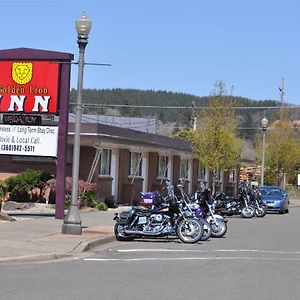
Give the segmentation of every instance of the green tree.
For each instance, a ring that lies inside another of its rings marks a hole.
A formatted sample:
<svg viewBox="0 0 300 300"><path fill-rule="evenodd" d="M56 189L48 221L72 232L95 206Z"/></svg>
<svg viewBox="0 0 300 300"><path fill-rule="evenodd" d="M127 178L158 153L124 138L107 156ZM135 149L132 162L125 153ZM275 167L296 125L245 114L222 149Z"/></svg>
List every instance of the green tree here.
<svg viewBox="0 0 300 300"><path fill-rule="evenodd" d="M234 107L234 103L231 97L225 95L226 92L224 83L220 81L216 83L216 89L214 93L209 99L208 108L204 109L197 119L198 120L196 130L184 130L177 133L176 135L186 139L191 142L193 153L200 163L208 167L213 173L213 185L212 189L214 194L215 188L217 170L227 170L236 166L241 152L241 142L237 135L237 131L238 121L235 115Z"/></svg>
<svg viewBox="0 0 300 300"><path fill-rule="evenodd" d="M273 184L282 185L285 174L286 174L288 180L293 180L295 176L295 170L300 161L300 143L292 122L287 118L287 114L281 111L278 116L278 120L274 121L267 130L266 137L266 144L265 161L266 173L265 178L266 184ZM257 160L260 164L261 160L262 147L261 142L258 142L258 152L257 150L258 158Z"/></svg>

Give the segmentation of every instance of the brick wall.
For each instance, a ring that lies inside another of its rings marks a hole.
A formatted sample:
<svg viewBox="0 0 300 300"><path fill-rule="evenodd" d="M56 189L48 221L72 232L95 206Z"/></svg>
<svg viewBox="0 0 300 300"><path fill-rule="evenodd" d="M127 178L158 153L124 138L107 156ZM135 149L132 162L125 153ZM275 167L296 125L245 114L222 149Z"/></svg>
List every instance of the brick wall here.
<svg viewBox="0 0 300 300"><path fill-rule="evenodd" d="M25 171L28 169L44 171L46 171L54 175L56 174L56 165L55 161L48 163L50 162L44 162L38 161L40 162L19 161L13 160L12 156L10 156L0 155L0 179L4 179L8 177L13 176L20 173Z"/></svg>
<svg viewBox="0 0 300 300"><path fill-rule="evenodd" d="M80 179L87 180L89 174L95 155L95 148L93 147L81 147L80 150L80 158L79 177ZM99 167L97 167L94 176L98 176L99 172Z"/></svg>
<svg viewBox="0 0 300 300"><path fill-rule="evenodd" d="M100 201L101 200L111 200L112 198L112 178L110 177L97 177L99 178L95 181L97 184L97 195Z"/></svg>
<svg viewBox="0 0 300 300"><path fill-rule="evenodd" d="M151 152L149 153L148 170L148 181L147 185L149 192L157 188L155 188L158 184L157 176L158 164L158 154L156 153Z"/></svg>

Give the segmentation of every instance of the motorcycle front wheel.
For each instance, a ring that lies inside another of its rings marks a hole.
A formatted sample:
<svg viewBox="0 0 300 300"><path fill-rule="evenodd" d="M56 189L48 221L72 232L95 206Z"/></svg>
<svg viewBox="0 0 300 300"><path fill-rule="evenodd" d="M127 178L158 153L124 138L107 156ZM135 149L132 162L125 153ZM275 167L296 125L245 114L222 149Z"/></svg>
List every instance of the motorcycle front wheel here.
<svg viewBox="0 0 300 300"><path fill-rule="evenodd" d="M132 236L126 236L124 232L124 225L122 225L117 222L116 224L115 222L114 228L114 232L115 236L118 241L131 241L135 238Z"/></svg>
<svg viewBox="0 0 300 300"><path fill-rule="evenodd" d="M265 216L267 212L266 209L262 208L264 207L258 207L260 208L256 208L255 213L256 216L259 217L263 217Z"/></svg>
<svg viewBox="0 0 300 300"><path fill-rule="evenodd" d="M246 218L250 218L254 217L255 213L255 209L253 207L249 206L248 207L244 207L241 212L242 217Z"/></svg>
<svg viewBox="0 0 300 300"><path fill-rule="evenodd" d="M200 240L202 241L206 241L207 240L211 237L212 233L212 229L210 224L207 221L203 219L199 219L200 222L203 223L203 234Z"/></svg>
<svg viewBox="0 0 300 300"><path fill-rule="evenodd" d="M216 219L216 221L215 222L211 222L212 233L211 236L215 238L220 238L224 236L226 234L227 230L227 224L224 220Z"/></svg>
<svg viewBox="0 0 300 300"><path fill-rule="evenodd" d="M204 227L202 223L198 220L190 218L190 219L181 220L178 225L176 231L176 233L178 237L182 242L187 243L195 243L199 241L203 235L204 231Z"/></svg>

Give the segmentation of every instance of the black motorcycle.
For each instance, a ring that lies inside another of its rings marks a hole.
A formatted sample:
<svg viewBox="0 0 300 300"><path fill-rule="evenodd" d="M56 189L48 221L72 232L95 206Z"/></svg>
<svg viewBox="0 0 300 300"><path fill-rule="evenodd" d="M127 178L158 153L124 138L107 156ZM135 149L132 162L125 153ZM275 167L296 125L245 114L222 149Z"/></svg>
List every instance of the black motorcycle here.
<svg viewBox="0 0 300 300"><path fill-rule="evenodd" d="M115 214L114 219L116 222L114 228L114 232L117 240L122 241L129 241L135 238L148 237L152 237L177 236L183 243L197 243L201 238L204 231L203 224L186 211L182 209L183 202L182 199L178 199L174 194L169 193L167 197L161 199L160 203L158 203L156 195L156 204L149 207L133 206L130 210Z"/></svg>
<svg viewBox="0 0 300 300"><path fill-rule="evenodd" d="M242 217L247 218L251 218L255 216L255 210L253 206L251 205L250 201L250 197L247 190L246 186L242 185L239 188L239 192L237 197L232 197L228 196L224 193L220 193L214 196L215 201L214 203L216 212L222 215L232 216L233 215L242 215Z"/></svg>
<svg viewBox="0 0 300 300"><path fill-rule="evenodd" d="M258 187L254 186L255 187L251 187L248 189L248 193L250 197L250 204L255 210L255 215L258 217L264 217L267 213L267 207L265 203L263 201L261 193Z"/></svg>
<svg viewBox="0 0 300 300"><path fill-rule="evenodd" d="M196 213L200 210L194 209L199 205L194 201L192 197L190 197L185 193L184 188L184 183L186 181L182 178L180 179L179 180L179 184L177 184L177 187L180 192L180 197L182 201L182 209L192 215L196 218L203 224L204 230L203 234L201 238L201 241L205 241L209 239L212 235L212 227L209 221L207 220L206 219L204 215Z"/></svg>
<svg viewBox="0 0 300 300"><path fill-rule="evenodd" d="M211 190L205 187L203 191L196 191L192 197L190 206L194 211L196 216L205 219L209 224L211 228L211 236L219 238L224 236L227 231L227 220L224 216L215 213L214 204L214 199L211 195Z"/></svg>

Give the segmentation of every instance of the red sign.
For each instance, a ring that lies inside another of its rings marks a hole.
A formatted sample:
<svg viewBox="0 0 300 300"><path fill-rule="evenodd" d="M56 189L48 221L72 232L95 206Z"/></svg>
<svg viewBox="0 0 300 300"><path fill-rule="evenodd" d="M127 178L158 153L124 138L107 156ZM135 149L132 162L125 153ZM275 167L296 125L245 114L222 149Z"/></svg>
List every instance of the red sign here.
<svg viewBox="0 0 300 300"><path fill-rule="evenodd" d="M45 61L0 61L0 112L7 112L11 113L16 112L21 113L46 113L55 114L58 110L58 95L59 73L59 65L57 62Z"/></svg>

